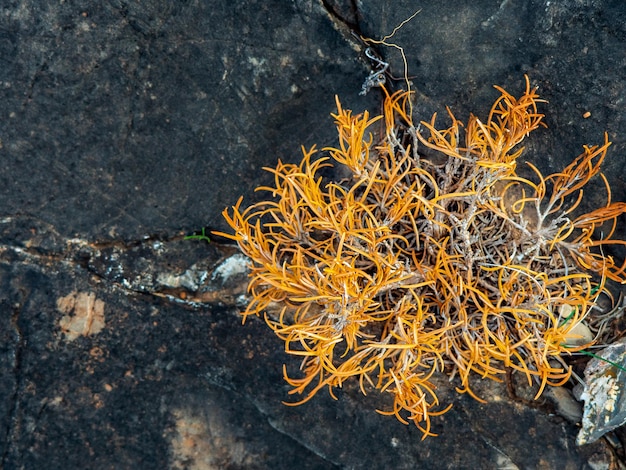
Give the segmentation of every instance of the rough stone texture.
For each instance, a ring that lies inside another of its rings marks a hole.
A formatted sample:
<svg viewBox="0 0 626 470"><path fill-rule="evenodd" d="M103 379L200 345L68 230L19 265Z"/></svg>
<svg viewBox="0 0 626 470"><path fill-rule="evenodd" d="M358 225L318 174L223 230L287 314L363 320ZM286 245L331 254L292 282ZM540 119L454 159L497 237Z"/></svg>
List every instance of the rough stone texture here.
<svg viewBox="0 0 626 470"><path fill-rule="evenodd" d="M462 121L470 111L484 116L496 95L493 83L519 94L526 72L549 103L542 106L549 129L537 131L528 141L526 156L544 170L556 171L580 152L581 144L600 143L605 129L613 143L605 168L617 200L626 200L626 116L624 109L626 62L626 10L620 0L414 2L405 0L239 1L46 2L15 0L0 5L0 369L0 465L4 468L447 468L591 468L617 459L605 441L579 448L574 445L577 427L552 413L547 401L534 408L510 399L503 384L477 381L476 390L491 403L484 405L454 392L454 383L439 382L441 399L453 401L454 409L432 423L441 436L421 441L419 431L373 411L389 404L375 392L364 397L352 383L337 392L338 402L324 392L303 407L286 407L280 402L292 399L282 378L282 363L295 372L298 364L259 319L242 326L238 317L245 272L227 276L224 262L237 254L233 246L184 241L182 235L206 226L224 229L219 213L243 194L249 202L259 197L252 189L270 179L261 169L281 159L297 161L300 145L333 145L334 129L329 116L337 93L347 108L378 110L379 96L375 90L363 98L358 93L370 68L352 31L379 40L419 7L423 10L390 40L404 47L417 96L416 111L422 119L449 104ZM91 293L104 304L104 329L69 341L63 332L57 300L73 293ZM401 76L402 64L395 48L375 47Z"/></svg>

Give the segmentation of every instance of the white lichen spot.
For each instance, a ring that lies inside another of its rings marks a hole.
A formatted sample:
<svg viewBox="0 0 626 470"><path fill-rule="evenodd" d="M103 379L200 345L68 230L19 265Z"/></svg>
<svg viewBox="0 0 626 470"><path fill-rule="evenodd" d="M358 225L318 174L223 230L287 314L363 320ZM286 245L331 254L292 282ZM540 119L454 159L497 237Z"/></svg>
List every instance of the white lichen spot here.
<svg viewBox="0 0 626 470"><path fill-rule="evenodd" d="M182 274L166 273L160 273L157 277L157 283L168 288L177 288L182 287L191 291L197 291L204 282L207 276L207 271L204 269L194 264Z"/></svg>
<svg viewBox="0 0 626 470"><path fill-rule="evenodd" d="M211 280L214 281L220 278L222 283L235 276L246 274L248 271L248 258L241 254L236 254L224 260L220 265L218 265L212 273Z"/></svg>
<svg viewBox="0 0 626 470"><path fill-rule="evenodd" d="M267 60L264 58L249 57L248 59L248 63L252 66L253 70L253 74L256 76L267 71L267 67L266 66Z"/></svg>

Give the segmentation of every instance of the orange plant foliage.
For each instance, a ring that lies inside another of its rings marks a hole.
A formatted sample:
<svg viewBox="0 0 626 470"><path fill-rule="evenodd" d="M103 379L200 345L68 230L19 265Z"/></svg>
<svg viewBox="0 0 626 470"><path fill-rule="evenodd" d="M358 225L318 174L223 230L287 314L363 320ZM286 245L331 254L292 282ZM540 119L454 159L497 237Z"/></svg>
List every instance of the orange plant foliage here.
<svg viewBox="0 0 626 470"><path fill-rule="evenodd" d="M589 346L576 341L574 328L593 314L593 304L606 279L624 282L626 268L603 254L602 245L626 242L612 239L617 217L626 211L626 204L609 201L605 206L574 218L588 180L598 174L610 142L588 148L562 171L545 177L533 166L535 182L521 177L515 172L523 138L542 124L543 115L537 112L538 95L526 79L525 93L518 99L496 86L500 94L485 123L471 115L465 129L449 110L451 127L438 130L435 117L416 128L408 111L408 92L385 93L384 114L371 118L367 112L354 116L337 101L336 122L340 145L324 149L325 156L315 159L316 148L304 149L301 164L279 163L274 170L274 186L257 188L268 193L268 200L242 209L242 199L223 215L235 234L220 233L236 241L250 261L249 291L252 299L243 316L258 315L276 302L282 307L279 316L265 316L270 327L285 343L287 353L302 357L300 377L285 377L295 393L304 394L303 403L321 389L338 387L349 378L357 379L363 392L372 387L394 395L394 408L387 412L404 422L411 420L427 435L432 434L430 418L450 408L440 405L431 379L435 373L458 374L460 381L459 391L473 394L470 385L471 374L500 381L509 368L524 374L540 396L546 384L561 385L568 380L572 371L560 357ZM339 164L349 168L352 179L328 183L319 174L322 168ZM611 226L600 239L595 236L603 223ZM371 132L377 122L382 129L377 135Z"/></svg>

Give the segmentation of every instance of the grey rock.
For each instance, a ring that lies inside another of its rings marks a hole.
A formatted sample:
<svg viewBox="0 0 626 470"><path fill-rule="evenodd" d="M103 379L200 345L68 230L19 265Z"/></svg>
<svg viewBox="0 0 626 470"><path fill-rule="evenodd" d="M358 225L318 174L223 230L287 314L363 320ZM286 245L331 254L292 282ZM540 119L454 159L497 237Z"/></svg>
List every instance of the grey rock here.
<svg viewBox="0 0 626 470"><path fill-rule="evenodd" d="M594 353L595 357L590 360L585 368L584 383L576 386L575 391L578 399L585 402L582 419L582 426L576 441L579 446L596 441L605 434L626 423L626 395L623 388L626 381L626 340L622 339Z"/></svg>

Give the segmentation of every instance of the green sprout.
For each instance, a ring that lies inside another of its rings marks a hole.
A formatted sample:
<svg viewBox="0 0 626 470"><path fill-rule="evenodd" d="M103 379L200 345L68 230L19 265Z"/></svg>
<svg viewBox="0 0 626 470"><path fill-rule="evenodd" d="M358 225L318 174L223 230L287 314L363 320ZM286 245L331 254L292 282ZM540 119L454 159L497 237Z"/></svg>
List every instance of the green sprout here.
<svg viewBox="0 0 626 470"><path fill-rule="evenodd" d="M206 233L205 232L205 228L202 228L200 232L194 232L193 234L185 236L183 240L192 240L205 241L210 244L210 239Z"/></svg>

